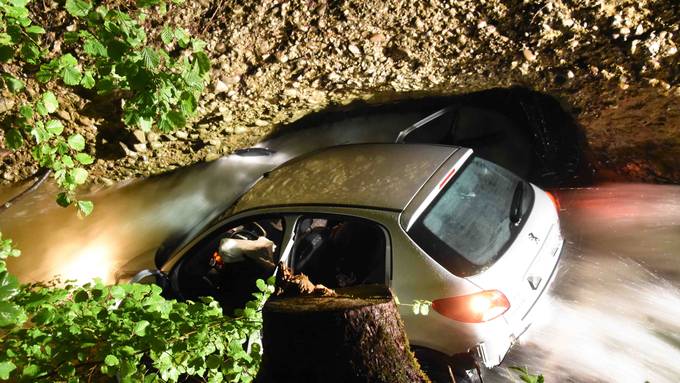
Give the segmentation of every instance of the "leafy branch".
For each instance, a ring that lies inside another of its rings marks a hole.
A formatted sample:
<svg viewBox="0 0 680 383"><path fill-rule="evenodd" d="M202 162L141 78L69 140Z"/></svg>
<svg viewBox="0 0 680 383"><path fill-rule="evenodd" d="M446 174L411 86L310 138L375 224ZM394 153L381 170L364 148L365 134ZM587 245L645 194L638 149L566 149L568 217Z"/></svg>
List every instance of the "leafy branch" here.
<svg viewBox="0 0 680 383"><path fill-rule="evenodd" d="M146 132L155 129L165 132L184 127L197 112L198 100L204 88L211 65L204 50L205 42L194 38L185 30L166 26L160 34L162 45L171 51L155 47L147 38L147 32L142 25L148 7L166 8L164 2L151 0L139 1L137 8L126 12L86 0L67 0L63 6L72 19L73 30L63 33L64 54L48 60L48 51L41 46L41 37L47 30L32 22L28 8L29 0L1 0L0 5L0 63L13 63L22 68L39 66L38 71L25 70L12 74L4 72L0 74L0 84L16 95L20 102L13 112L16 116L11 126L5 129L5 143L8 148L16 150L28 144L34 159L40 166L52 170L54 178L62 190L57 197L58 204L65 207L74 203L85 216L93 211L92 202L77 200L75 189L86 182L89 174L85 167L95 161L87 151L87 143L81 134L69 132L61 120L53 117L60 105L54 92L47 89L72 88L90 89L101 95L123 94L123 123L132 128L139 128ZM18 78L22 74L45 91L36 96L28 94L25 83Z"/></svg>

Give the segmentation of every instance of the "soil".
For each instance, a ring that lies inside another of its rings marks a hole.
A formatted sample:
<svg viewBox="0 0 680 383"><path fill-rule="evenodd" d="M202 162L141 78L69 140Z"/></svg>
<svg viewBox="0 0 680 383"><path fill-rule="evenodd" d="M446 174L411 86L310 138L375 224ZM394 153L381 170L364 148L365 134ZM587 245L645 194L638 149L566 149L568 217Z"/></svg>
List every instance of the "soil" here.
<svg viewBox="0 0 680 383"><path fill-rule="evenodd" d="M597 166L608 176L633 181L680 183L680 71L678 49L680 42L680 3L672 1L630 0L485 0L425 0L305 0L219 1L202 0L171 7L165 16L149 15L150 27L174 22L206 40L213 63L212 81L200 104L200 114L191 127L168 135L127 131L115 119L121 100L113 96L100 99L84 93L59 93L60 99L66 110L60 114L69 131L80 131L92 144L87 149L99 158L90 170L98 184L155 174L201 161L209 161L256 142L273 131L312 112L358 100L376 103L430 95L452 95L498 87L521 86L552 95L570 111L584 130ZM27 178L38 169L26 149L0 158L0 178L7 184ZM44 1L50 20L62 20L50 0ZM0 108L2 114L14 101L5 93ZM59 48L59 39L50 44L55 55Z"/></svg>

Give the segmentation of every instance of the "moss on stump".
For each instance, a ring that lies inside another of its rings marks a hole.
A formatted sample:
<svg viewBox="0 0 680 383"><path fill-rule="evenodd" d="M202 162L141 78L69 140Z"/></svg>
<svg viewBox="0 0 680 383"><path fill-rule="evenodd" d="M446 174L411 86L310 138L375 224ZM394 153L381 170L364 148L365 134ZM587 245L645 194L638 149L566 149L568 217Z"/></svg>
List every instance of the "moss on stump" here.
<svg viewBox="0 0 680 383"><path fill-rule="evenodd" d="M374 285L355 288L337 289L337 296L327 297L300 296L294 297L276 297L267 302L263 310L263 358L256 382L261 383L286 382L377 382L394 383L428 382L410 350L406 335L391 293L386 287Z"/></svg>

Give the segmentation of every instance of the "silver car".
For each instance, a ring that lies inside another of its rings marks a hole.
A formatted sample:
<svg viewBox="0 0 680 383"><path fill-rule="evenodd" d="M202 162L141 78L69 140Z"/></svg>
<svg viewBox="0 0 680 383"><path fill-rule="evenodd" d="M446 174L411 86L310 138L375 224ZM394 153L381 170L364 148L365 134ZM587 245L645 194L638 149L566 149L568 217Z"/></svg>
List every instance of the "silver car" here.
<svg viewBox="0 0 680 383"><path fill-rule="evenodd" d="M332 147L298 157L265 174L229 208L189 238L159 251L160 280L170 294L181 299L193 299L207 295L213 296L228 310L241 306L248 300L255 279L270 276L274 265L280 261L309 276L312 281L332 288L376 283L389 285L402 304L422 299L433 303L429 315L416 315L411 306L402 305L400 311L411 344L419 355L433 355L445 365L451 357L470 356L488 368L499 365L510 347L531 323L533 309L553 279L563 247L555 197L502 168L476 156L471 149L437 145L383 144L358 144ZM239 243L251 243L249 250L233 251ZM425 366L436 376L436 363L425 361Z"/></svg>

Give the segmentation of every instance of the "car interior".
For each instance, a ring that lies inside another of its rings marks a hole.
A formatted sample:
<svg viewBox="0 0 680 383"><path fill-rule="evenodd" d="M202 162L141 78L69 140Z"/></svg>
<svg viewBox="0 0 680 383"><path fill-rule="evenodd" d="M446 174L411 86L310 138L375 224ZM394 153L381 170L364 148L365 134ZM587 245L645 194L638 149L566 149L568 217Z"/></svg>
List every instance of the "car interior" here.
<svg viewBox="0 0 680 383"><path fill-rule="evenodd" d="M275 246L271 262L274 266L280 257L284 230L282 217L268 217L229 225L216 230L194 246L173 270L171 281L174 293L181 299L195 300L204 296L210 296L216 299L221 305L225 313L231 313L234 309L243 307L252 297L257 279L267 279L274 271L273 267L268 267L247 257L236 261L228 261L219 253L220 243L227 238L255 241L260 237L267 237Z"/></svg>
<svg viewBox="0 0 680 383"><path fill-rule="evenodd" d="M348 287L363 284L385 284L385 259L387 252L386 234L382 228L376 224L366 220L355 218L336 216L307 216L298 221L296 232L296 239L291 256L293 269L297 273L305 273L314 284L321 284L330 288Z"/></svg>
<svg viewBox="0 0 680 383"><path fill-rule="evenodd" d="M283 236L285 231L283 218L279 216L270 216L227 225L214 231L196 244L171 272L171 284L174 296L179 299L197 300L201 297L210 296L216 299L226 313L231 313L234 309L241 308L251 299L257 279L266 279L273 274L274 268L281 256ZM291 255L291 264L296 273L305 273L314 284L322 284L330 288L348 287L363 284L386 284L386 259L388 248L386 231L378 225L367 220L351 217L322 215L312 216L307 215L300 218L295 229L296 233ZM265 237L275 245L270 267L247 257L229 259L219 250L225 239L231 238L256 242L259 237Z"/></svg>

